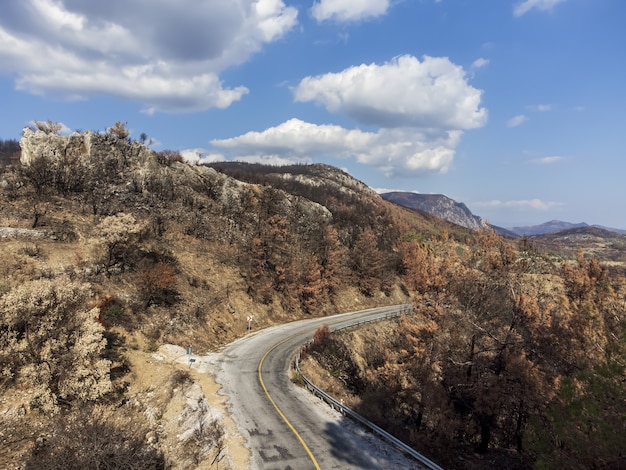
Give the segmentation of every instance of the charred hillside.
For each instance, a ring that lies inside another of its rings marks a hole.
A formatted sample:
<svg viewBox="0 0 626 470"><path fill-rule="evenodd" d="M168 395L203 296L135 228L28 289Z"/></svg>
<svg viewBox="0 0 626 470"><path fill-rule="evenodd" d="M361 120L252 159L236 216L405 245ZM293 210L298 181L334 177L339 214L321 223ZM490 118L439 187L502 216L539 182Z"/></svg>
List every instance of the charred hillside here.
<svg viewBox="0 0 626 470"><path fill-rule="evenodd" d="M194 468L221 451L220 423L199 420L200 435L171 418L167 432L157 417L188 393L193 382L189 374L169 372L146 385L141 377L156 367L149 358L162 344L194 345L194 351L207 352L246 333L247 316L254 315L254 329L311 315L321 315L407 301L411 295L403 281L403 268L397 247L400 232L414 225L410 218L396 214L363 185L333 169L316 176L315 183L336 196L325 200L302 191L291 191L283 184L237 179L213 168L186 164L176 151L155 152L128 138L128 131L119 122L105 133L83 132L61 137L50 127L24 131L17 155L10 144L11 159L3 162L0 185L0 380L2 396L0 419L0 467L65 468L76 460L75 445L86 451L85 462L96 462L114 453L122 464L140 452L149 468L165 468L174 463ZM103 445L98 439L104 435L120 437ZM194 439L180 442L178 436L193 431ZM209 420L210 414L193 412L194 419ZM444 233L431 224L433 240Z"/></svg>
<svg viewBox="0 0 626 470"><path fill-rule="evenodd" d="M626 235L602 228L585 225L555 232L531 236L527 239L538 248L545 252L557 253L566 258L575 258L577 252L583 252L588 256L592 256L618 270L626 273Z"/></svg>
<svg viewBox="0 0 626 470"><path fill-rule="evenodd" d="M113 297L121 314L106 321L142 327L152 324L159 340L173 340L190 334L213 346L240 335L248 313L254 311L259 324L268 324L301 315L320 315L397 300L406 301L405 271L398 246L406 232L419 233L423 240L452 236L462 239L469 235L435 219L412 214L382 200L374 191L340 170L322 165L280 167L240 164L204 166L186 164L176 151L155 152L129 139L123 127L104 134L87 131L66 136L26 129L21 140L21 164L8 167L2 177L2 224L7 230L28 229L30 238L3 238L7 262L6 289L51 270L58 276L72 276L91 285L95 297ZM9 268L21 263L28 265L31 275ZM24 251L39 253L35 256L24 255Z"/></svg>
<svg viewBox="0 0 626 470"><path fill-rule="evenodd" d="M444 232L460 241L471 235L471 231L455 225L426 213L416 214L388 202L373 190L340 169L328 165L318 164L275 166L234 162L219 162L207 165L236 179L250 183L273 187L318 203L328 209L333 217L333 222L342 234L347 245L352 245L355 233L368 227L381 235L383 239L398 240L398 230L404 230L410 227L428 238L439 238ZM389 233L387 238L384 232L385 226L396 225L400 221L400 226L394 227L395 233Z"/></svg>
<svg viewBox="0 0 626 470"><path fill-rule="evenodd" d="M142 452L160 469L179 459L193 459L188 468L198 468L223 451L218 424L203 421L199 427L212 432L181 443L179 428L163 431L160 419L175 395L188 391L193 380L179 371L138 393L141 373L155 367L138 361L138 351L153 354L162 344L193 345L195 350L210 351L246 333L248 315L254 315L254 329L296 319L411 301L416 314L368 332L350 331L347 337L319 333L309 352L328 372L321 373L358 409L449 468L593 468L620 468L624 462L624 403L614 397L624 395L626 281L623 276L582 251L568 254L544 249L533 239L506 240L490 230L474 231L384 200L367 186L338 169L323 165L269 166L223 163L207 166L187 164L177 151L156 152L133 140L119 122L105 133L84 132L60 137L48 126L22 133L20 161L6 164L0 175L0 379L3 401L0 416L0 448L18 449L13 459L27 468L43 468L72 446L63 435L80 436L93 445L93 452L128 457ZM122 436L103 447L98 439L102 434Z"/></svg>

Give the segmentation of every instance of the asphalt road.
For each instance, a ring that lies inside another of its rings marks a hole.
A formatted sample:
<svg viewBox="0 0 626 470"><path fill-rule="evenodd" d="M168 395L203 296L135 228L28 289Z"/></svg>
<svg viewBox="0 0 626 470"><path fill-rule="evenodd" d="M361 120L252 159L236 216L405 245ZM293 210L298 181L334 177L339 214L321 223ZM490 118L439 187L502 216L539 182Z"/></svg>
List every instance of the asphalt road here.
<svg viewBox="0 0 626 470"><path fill-rule="evenodd" d="M404 306L393 306L289 323L252 333L226 347L220 354L217 362L216 379L229 399L232 416L240 431L248 443L252 456L251 469L303 470L308 469L374 469L421 468L417 464L403 457L400 452L382 442L371 446L372 435L368 436L369 442L364 442L362 433L354 432L354 425L347 426L336 416L321 412L318 405L313 404L307 392L290 381L289 370L294 354L301 344L311 339L316 329L326 324L332 329L361 321L366 317L373 319L386 316Z"/></svg>

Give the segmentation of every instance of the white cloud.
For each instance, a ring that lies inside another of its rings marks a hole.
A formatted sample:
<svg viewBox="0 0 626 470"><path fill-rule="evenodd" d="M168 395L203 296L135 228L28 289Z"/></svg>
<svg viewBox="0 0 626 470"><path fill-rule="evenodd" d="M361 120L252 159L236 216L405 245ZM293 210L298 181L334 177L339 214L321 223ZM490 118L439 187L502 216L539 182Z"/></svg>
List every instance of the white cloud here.
<svg viewBox="0 0 626 470"><path fill-rule="evenodd" d="M421 194L420 191L414 190L397 189L397 188L391 189L393 188L370 188L373 189L376 193L381 194L383 194L393 192L408 192L417 194Z"/></svg>
<svg viewBox="0 0 626 470"><path fill-rule="evenodd" d="M481 58L477 58L472 64L472 68L476 69L484 67L488 65L490 61L489 59Z"/></svg>
<svg viewBox="0 0 626 470"><path fill-rule="evenodd" d="M24 0L19 2L0 2L0 71L16 75L16 88L37 94L48 94L68 99L80 99L99 94L134 100L143 103L147 112L163 111L180 112L202 110L212 107L225 108L249 92L245 86L225 86L219 75L229 67L245 62L265 45L283 36L297 24L297 10L284 4L282 0L213 0L206 2L180 0L175 3L165 0L110 0L106 2L85 2L81 0Z"/></svg>
<svg viewBox="0 0 626 470"><path fill-rule="evenodd" d="M548 104L540 104L532 106L531 105L531 109L532 109L539 112L547 112L552 111L553 107L552 105Z"/></svg>
<svg viewBox="0 0 626 470"><path fill-rule="evenodd" d="M556 5L567 0L525 0L514 6L513 13L515 17L519 17L525 14L534 8L541 11L548 11L555 7Z"/></svg>
<svg viewBox="0 0 626 470"><path fill-rule="evenodd" d="M562 156L546 156L548 157L544 157L533 159L532 158L531 163L543 165L559 163L564 161L568 159L567 158Z"/></svg>
<svg viewBox="0 0 626 470"><path fill-rule="evenodd" d="M488 118L486 109L480 107L482 91L468 85L463 68L452 63L449 59L425 56L422 62L409 54L394 59L381 65L373 64L351 67L340 72L304 78L294 90L295 101L313 101L323 104L329 112L345 114L360 123L388 128L395 127L412 127L446 129L469 129L483 126Z"/></svg>
<svg viewBox="0 0 626 470"><path fill-rule="evenodd" d="M537 197L533 199L523 200L512 200L508 201L494 200L489 201L472 203L472 205L491 208L516 209L530 209L544 211L563 206L563 203L548 201L543 201Z"/></svg>
<svg viewBox="0 0 626 470"><path fill-rule="evenodd" d="M180 153L184 160L188 163L192 164L196 164L200 162L202 158L203 149L195 148L197 149L189 149L181 150Z"/></svg>
<svg viewBox="0 0 626 470"><path fill-rule="evenodd" d="M274 166L284 166L296 164L309 164L313 161L307 157L286 157L279 155L247 155L237 157L235 161L239 161L249 163L256 163Z"/></svg>
<svg viewBox="0 0 626 470"><path fill-rule="evenodd" d="M511 127L510 128L519 126L529 119L524 115L517 115L507 121L507 127Z"/></svg>
<svg viewBox="0 0 626 470"><path fill-rule="evenodd" d="M340 72L305 78L293 90L295 101L321 103L329 112L346 115L359 123L374 126L377 130L348 129L335 124L315 124L296 119L292 119L260 132L250 132L230 139L214 140L210 143L239 160L241 155L263 158L310 159L329 157L353 159L359 163L372 166L388 176L411 176L427 172L446 172L450 167L457 147L464 130L480 127L487 121L487 111L479 106L482 92L468 85L463 68L452 63L446 58L425 57L422 62L411 56L403 56L381 65L374 64L351 67Z"/></svg>
<svg viewBox="0 0 626 470"><path fill-rule="evenodd" d="M210 141L212 145L231 152L235 155L244 155L250 158L254 155L260 158L281 156L291 161L319 157L353 158L359 163L374 166L388 176L409 176L428 171L446 172L453 160L454 150L459 142L462 132L458 130L452 131L422 130L410 128L381 129L377 132L366 132L359 130L349 130L337 125L320 125L309 123L296 119L292 119L262 132L250 132L234 138ZM236 156L237 161L242 157Z"/></svg>
<svg viewBox="0 0 626 470"><path fill-rule="evenodd" d="M181 150L180 153L183 158L187 163L194 164L201 164L219 162L227 160L224 155L217 153L207 153L207 150L202 148L193 148L189 149Z"/></svg>
<svg viewBox="0 0 626 470"><path fill-rule="evenodd" d="M315 2L311 10L312 16L319 22L327 20L333 20L341 22L352 22L364 20L385 15L390 6L390 0L320 0L319 2Z"/></svg>

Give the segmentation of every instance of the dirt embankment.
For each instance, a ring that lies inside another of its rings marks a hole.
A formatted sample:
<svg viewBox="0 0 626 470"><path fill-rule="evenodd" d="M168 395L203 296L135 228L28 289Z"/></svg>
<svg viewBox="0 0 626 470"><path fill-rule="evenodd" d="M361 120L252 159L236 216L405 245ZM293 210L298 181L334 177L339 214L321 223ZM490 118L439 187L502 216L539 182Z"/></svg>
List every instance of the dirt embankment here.
<svg viewBox="0 0 626 470"><path fill-rule="evenodd" d="M133 386L137 390L130 396L145 397L146 409L154 406L155 418L159 423L158 439L160 446L164 451L169 462L175 462L174 468L187 469L209 469L236 470L248 467L249 452L228 413L227 397L219 394L220 388L211 375L211 366L212 356L188 355L183 347L171 345L163 345L154 353L148 353L137 350L128 353L128 358L132 365ZM194 437L204 419L205 428L214 422L220 429L221 443L208 443L196 450L196 455L190 455L188 443L198 439ZM172 383L172 376L186 377L188 373L190 380L183 380L181 384Z"/></svg>
<svg viewBox="0 0 626 470"><path fill-rule="evenodd" d="M197 470L211 469L232 470L248 468L250 454L228 413L227 397L219 394L219 386L213 379L211 373L211 357L188 356L184 347L163 344L156 352L151 352L134 342L124 353L131 371L123 377L126 388L123 399L117 407L98 408L99 412L106 415L109 423L130 415L135 416L148 425L144 429L146 443L161 452L172 469ZM0 396L0 469L22 469L40 439L48 439L51 433L56 432L47 418L28 407L28 396L23 393L11 392ZM190 358L195 360L190 364Z"/></svg>

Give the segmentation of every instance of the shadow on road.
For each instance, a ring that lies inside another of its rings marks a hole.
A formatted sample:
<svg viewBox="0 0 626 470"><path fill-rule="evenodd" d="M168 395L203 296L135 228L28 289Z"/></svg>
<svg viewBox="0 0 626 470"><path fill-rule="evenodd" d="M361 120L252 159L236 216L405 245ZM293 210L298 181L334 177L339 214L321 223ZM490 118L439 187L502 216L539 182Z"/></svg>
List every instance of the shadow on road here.
<svg viewBox="0 0 626 470"><path fill-rule="evenodd" d="M404 456L398 451L390 447L375 436L363 430L356 424L345 417L346 422L340 424L328 422L325 432L329 438L328 441L332 443L331 453L335 459L345 462L347 468L352 467L362 469L373 469L377 470L392 469L422 469L418 463Z"/></svg>

